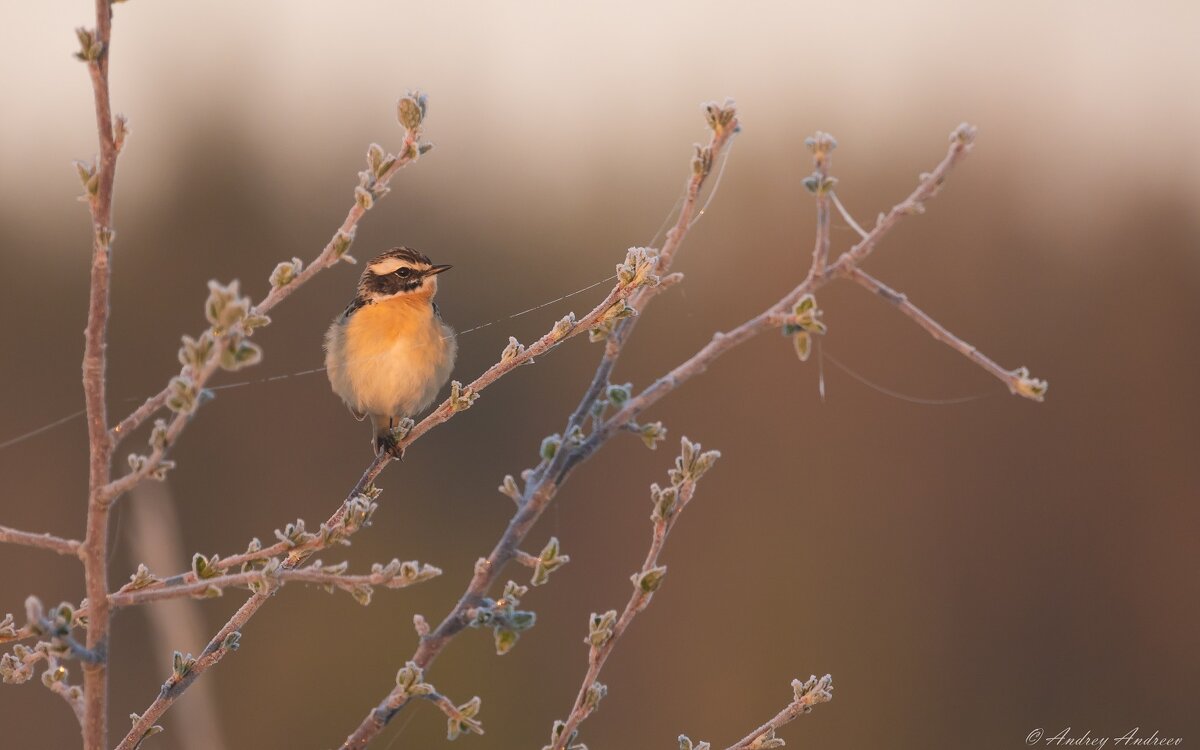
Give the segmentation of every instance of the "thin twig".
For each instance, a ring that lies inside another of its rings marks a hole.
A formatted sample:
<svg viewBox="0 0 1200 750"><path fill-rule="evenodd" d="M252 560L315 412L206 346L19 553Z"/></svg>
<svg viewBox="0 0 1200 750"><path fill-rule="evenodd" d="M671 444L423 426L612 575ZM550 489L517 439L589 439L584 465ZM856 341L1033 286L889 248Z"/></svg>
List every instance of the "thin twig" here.
<svg viewBox="0 0 1200 750"><path fill-rule="evenodd" d="M600 673L619 640L638 613L647 607L653 594L653 589L649 590L635 583L634 589L625 607L612 626L610 634L599 644L593 643L588 653L588 668L572 708L550 750L563 750L573 737L579 726L594 710L604 690L597 684ZM680 514L687 506L694 494L696 484L694 480L686 480L677 489L677 494L666 514L656 514L654 519L652 541L641 569L641 575L646 575L658 567L658 560L669 534Z"/></svg>
<svg viewBox="0 0 1200 750"><path fill-rule="evenodd" d="M782 726L811 711L814 706L832 700L832 680L828 674L821 678L812 677L807 681L794 680L792 684L795 694L793 701L773 718L757 728L733 745L729 746L726 750L753 750L760 739L773 734Z"/></svg>
<svg viewBox="0 0 1200 750"><path fill-rule="evenodd" d="M247 587L251 584L263 582L264 574L256 570L222 575L189 583L150 589L143 589L111 594L109 600L112 607L117 608L139 605L151 602L179 598L202 596L211 591L235 587ZM420 579L408 580L381 572L349 575L330 572L318 568L308 567L299 569L283 569L272 575L280 585L290 582L300 582L323 586L330 586L349 591L364 585L403 588L439 574L440 570L432 569L429 575Z"/></svg>
<svg viewBox="0 0 1200 750"><path fill-rule="evenodd" d="M153 481L136 488L126 509L126 532L123 537L128 545L129 557L155 570L165 570L187 558L183 529L169 484ZM165 674L173 669L173 651L180 644L202 644L207 627L204 623L204 603L196 600L179 600L144 609L151 637L141 648L153 651L154 668ZM223 737L221 717L217 704L217 686L207 681L194 687L187 702L181 705L174 716L178 729L175 740L180 750L227 750L228 746Z"/></svg>
<svg viewBox="0 0 1200 750"><path fill-rule="evenodd" d="M711 131L709 143L698 151L674 225L668 232L655 271L664 279L675 277L671 282L639 291L629 302L640 315L620 321L606 340L604 352L589 386L569 419L564 434L582 425L606 387L627 340L652 299L680 280L679 274L668 276L674 259L694 222L698 198L711 171L712 164L726 152L732 138L740 128L732 101L727 101L723 108L711 103L706 105Z"/></svg>
<svg viewBox="0 0 1200 750"><path fill-rule="evenodd" d="M975 128L964 123L951 133L947 154L931 172L921 175L917 188L903 201L897 204L886 214L880 214L875 225L863 239L842 255L835 264L827 269L825 275L848 271L851 267L859 265L874 250L880 239L898 223L903 216L923 213L925 202L936 195L944 183L951 169L969 153L973 146L976 132Z"/></svg>
<svg viewBox="0 0 1200 750"><path fill-rule="evenodd" d="M815 136L806 140L806 144L812 152L815 171L805 182L806 187L816 195L816 238L809 274L817 276L823 275L827 264L830 250L830 196L834 181L829 177L830 155L837 142L826 133L818 132Z"/></svg>
<svg viewBox="0 0 1200 750"><path fill-rule="evenodd" d="M1044 382L1032 379L1021 369L1011 371L1005 369L971 345L956 336L922 310L910 302L904 294L895 290L856 267L851 269L847 274L850 279L877 295L914 321L935 339L951 347L995 377L1005 383L1013 394L1039 401L1043 400L1045 389Z"/></svg>
<svg viewBox="0 0 1200 750"><path fill-rule="evenodd" d="M81 545L79 541L61 538L48 533L40 534L23 531L5 526L0 526L0 543L8 543L45 549L65 555L77 556Z"/></svg>

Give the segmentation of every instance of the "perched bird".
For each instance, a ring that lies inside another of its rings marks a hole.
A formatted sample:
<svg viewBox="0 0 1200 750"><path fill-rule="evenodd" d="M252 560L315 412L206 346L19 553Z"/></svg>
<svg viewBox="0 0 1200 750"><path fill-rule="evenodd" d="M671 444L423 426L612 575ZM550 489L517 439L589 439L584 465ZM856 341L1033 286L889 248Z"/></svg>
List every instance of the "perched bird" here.
<svg viewBox="0 0 1200 750"><path fill-rule="evenodd" d="M406 247L396 247L369 261L361 277L354 300L332 323L326 335L326 367L333 391L344 401L358 420L371 416L376 454L386 451L396 455L396 438L392 430L404 419L414 417L430 405L451 374L457 348L454 331L443 322L433 299L437 291L438 275L452 267L448 265L433 265L426 255Z"/></svg>

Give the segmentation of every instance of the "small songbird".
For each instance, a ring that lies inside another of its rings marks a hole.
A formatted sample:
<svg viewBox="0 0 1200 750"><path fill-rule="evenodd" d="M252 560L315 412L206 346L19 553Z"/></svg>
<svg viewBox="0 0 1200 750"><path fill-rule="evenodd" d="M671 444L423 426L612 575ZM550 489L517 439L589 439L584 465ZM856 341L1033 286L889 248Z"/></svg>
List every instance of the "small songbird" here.
<svg viewBox="0 0 1200 750"><path fill-rule="evenodd" d="M435 298L439 275L452 267L448 265L434 265L423 253L404 247L396 247L371 260L361 276L353 302L332 323L326 335L326 369L334 392L344 401L358 420L371 416L376 454L387 451L396 456L396 439L393 429L405 418L414 417L429 406L450 376L457 350L454 331L442 321Z"/></svg>

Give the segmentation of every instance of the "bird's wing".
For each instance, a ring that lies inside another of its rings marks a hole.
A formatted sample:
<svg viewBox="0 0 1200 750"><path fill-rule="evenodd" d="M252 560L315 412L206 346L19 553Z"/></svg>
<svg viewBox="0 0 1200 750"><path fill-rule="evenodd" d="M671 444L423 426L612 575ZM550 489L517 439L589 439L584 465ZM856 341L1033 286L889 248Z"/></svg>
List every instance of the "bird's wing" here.
<svg viewBox="0 0 1200 750"><path fill-rule="evenodd" d="M355 296L357 297L347 306L342 315L342 319L345 320L349 319L357 310L371 303L370 300Z"/></svg>

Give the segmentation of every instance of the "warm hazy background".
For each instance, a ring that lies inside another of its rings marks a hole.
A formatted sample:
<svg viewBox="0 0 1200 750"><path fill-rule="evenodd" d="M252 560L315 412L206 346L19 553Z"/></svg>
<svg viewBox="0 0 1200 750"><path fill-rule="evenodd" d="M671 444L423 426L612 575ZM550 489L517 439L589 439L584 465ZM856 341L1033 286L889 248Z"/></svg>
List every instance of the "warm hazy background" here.
<svg viewBox="0 0 1200 750"><path fill-rule="evenodd" d="M680 192L706 99L736 97L744 123L718 195L679 259L688 283L656 301L618 375L640 385L791 288L807 266L814 222L803 137L820 128L836 134L839 194L864 223L898 199L944 154L947 133L963 119L979 125L978 147L923 216L904 222L869 268L1009 368L1024 364L1052 383L1044 406L1022 400L856 287L838 286L821 295L830 330L825 349L872 380L916 397L987 396L963 405L917 406L867 389L827 363L827 401L818 399L816 362L800 365L782 337L756 340L652 411L673 434L664 451L621 438L576 474L532 538L557 534L574 561L526 599L540 620L510 656L496 658L487 632L465 633L436 665L429 679L458 700L481 694L487 736L458 740L475 749L539 748L572 701L585 665L585 616L623 603L649 537L647 484L662 480L681 433L725 452L666 548L672 575L604 672L611 693L583 733L592 748L672 748L680 731L724 747L783 706L791 677L833 672L837 699L783 732L789 743L808 748L1020 748L1034 727L1116 737L1135 726L1200 743L1198 492L1200 322L1200 4L1109 2L658 3L134 2L116 8L111 90L133 131L118 173L110 385L116 417L175 373L179 333L200 331L206 280L239 278L257 298L277 260L315 255L344 215L369 141L398 146L393 103L409 87L429 92L428 137L438 148L395 180L393 191L364 221L352 252L360 258L404 242L454 265L439 301L460 330L523 309L608 276L628 245L647 243ZM441 618L510 513L497 481L533 463L540 437L560 429L600 351L579 339L490 389L472 411L432 434L385 474L377 523L345 551L356 567L397 556L440 564L447 575L416 590L379 592L372 607L291 585L246 628L242 650L209 675L227 749L334 747L386 690L414 643L412 613ZM0 35L0 441L78 409L90 226L70 161L95 152L90 86L71 29L92 22L89 2L11 2ZM317 375L225 392L202 410L178 447L170 487L189 551L232 553L300 515L315 524L334 508L370 458L365 435ZM80 536L86 476L83 423L79 420L0 453L0 523ZM256 377L319 366L322 330L348 300L360 267L340 266L291 298L257 339L268 354ZM197 652L204 636L150 648L144 612L119 615L112 650L114 732L157 693L170 647ZM75 748L78 733L66 707L36 683L0 687L4 748ZM18 613L31 590L50 602L82 597L78 564L47 553L0 549L0 610ZM528 342L569 310L586 311L601 291L463 337L457 375L465 380L494 360L510 333ZM423 704L390 726L379 748L440 748L444 718ZM198 606L199 633L211 633L243 599L240 591ZM134 569L127 509L111 571L118 584ZM148 748L179 748L187 697ZM839 220L833 234L840 249L855 237Z"/></svg>

